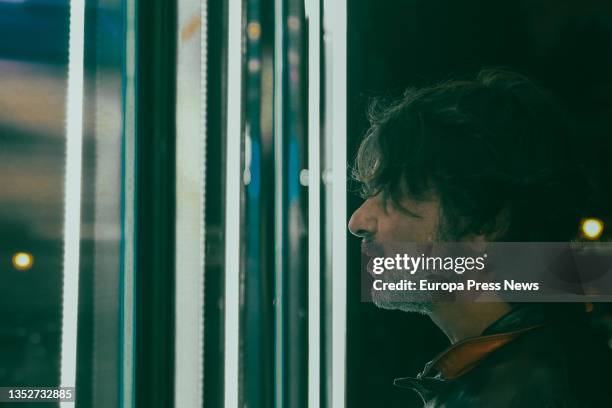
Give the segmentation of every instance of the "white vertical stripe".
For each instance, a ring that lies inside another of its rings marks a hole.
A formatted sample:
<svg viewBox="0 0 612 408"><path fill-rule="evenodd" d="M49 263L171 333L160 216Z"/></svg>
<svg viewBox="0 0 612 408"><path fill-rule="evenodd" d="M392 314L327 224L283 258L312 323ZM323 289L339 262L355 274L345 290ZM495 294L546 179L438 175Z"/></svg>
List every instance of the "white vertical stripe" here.
<svg viewBox="0 0 612 408"><path fill-rule="evenodd" d="M224 387L225 408L237 408L239 403L239 318L240 254L240 214L241 168L241 135L242 111L241 107L242 89L242 0L230 0L228 13L229 19L228 29L227 100L226 189L225 234L225 343L224 356L225 360Z"/></svg>
<svg viewBox="0 0 612 408"><path fill-rule="evenodd" d="M326 136L331 138L331 195L333 214L331 221L332 237L332 295L332 335L331 366L332 386L331 407L336 408L344 408L346 403L345 399L346 353L346 280L347 276L346 265L346 200L347 186L346 173L347 169L346 152L347 130L346 126L347 114L346 102L347 88L346 82L347 34L347 0L324 0L327 58L330 76L326 118L330 121L330 133Z"/></svg>
<svg viewBox="0 0 612 408"><path fill-rule="evenodd" d="M200 154L202 155L201 166L201 186L200 184L201 193L200 224L201 228L200 233L201 269L202 278L200 291L201 317L200 326L201 324L199 352L201 357L200 364L202 366L200 370L198 387L201 392L201 402L198 408L203 408L204 360L204 349L205 311L204 307L205 303L205 271L206 261L205 257L206 251L206 220L205 216L206 206L206 184L207 176L206 172L207 136L207 117L208 97L207 93L208 41L208 0L201 0L201 13L200 17L201 21L200 44L200 67L201 75L200 90L201 98L200 115L201 119L200 136L202 142L202 146Z"/></svg>
<svg viewBox="0 0 612 408"><path fill-rule="evenodd" d="M201 86L202 78L205 74L205 65L201 66L202 56L205 52L201 37L205 35L205 22L202 18L207 2L199 0L179 0L177 4L179 35L177 35L177 62L176 129L177 133L176 156L176 220L175 229L176 233L175 264L176 276L175 311L176 315L175 336L175 381L174 406L184 408L202 408L203 343L203 272L204 268L203 237L204 180L203 176L205 132L202 121L206 95ZM184 30L191 29L199 20L201 35L184 36Z"/></svg>
<svg viewBox="0 0 612 408"><path fill-rule="evenodd" d="M313 408L318 408L320 404L320 387L321 383L320 374L320 301L321 297L320 276L321 257L320 246L320 224L321 220L320 207L320 183L321 177L320 164L320 5L319 0L307 0L306 5L309 33L308 44L309 48L308 85L308 204L309 211L308 226L308 248L309 276L308 295L309 299L308 324L308 407Z"/></svg>
<svg viewBox="0 0 612 408"><path fill-rule="evenodd" d="M69 56L67 100L66 139L66 163L64 229L62 324L61 365L61 375L60 382L61 386L76 386L76 376L77 328L80 240L82 163L83 125L84 36L84 0L71 0L70 6ZM74 406L74 403L60 403L62 407Z"/></svg>
<svg viewBox="0 0 612 408"><path fill-rule="evenodd" d="M126 44L125 67L125 85L124 164L124 199L123 232L124 247L123 260L123 300L123 323L122 332L123 344L121 344L123 357L122 363L122 393L120 400L121 408L132 408L134 404L134 312L135 270L135 207L136 187L135 183L136 169L136 102L135 98L136 52L136 15L136 7L135 0L126 0Z"/></svg>
<svg viewBox="0 0 612 408"><path fill-rule="evenodd" d="M275 370L274 375L275 397L275 407L283 407L284 381L283 359L284 349L283 334L284 330L283 321L283 306L284 302L283 295L283 262L284 246L283 227L285 220L283 209L283 125L283 104L284 100L283 77L284 65L283 61L284 55L284 43L283 38L285 25L283 0L275 0L275 7L274 82L274 107L273 114L274 120L275 192L275 233L274 237L275 247L275 337Z"/></svg>

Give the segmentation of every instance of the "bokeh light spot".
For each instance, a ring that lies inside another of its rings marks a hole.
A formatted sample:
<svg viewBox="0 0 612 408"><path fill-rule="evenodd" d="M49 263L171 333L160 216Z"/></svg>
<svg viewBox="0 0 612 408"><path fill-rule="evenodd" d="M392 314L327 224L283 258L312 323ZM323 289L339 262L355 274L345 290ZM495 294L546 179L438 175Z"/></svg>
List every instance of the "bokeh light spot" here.
<svg viewBox="0 0 612 408"><path fill-rule="evenodd" d="M13 255L12 259L12 263L14 268L20 271L25 271L31 269L33 265L34 261L34 257L30 253L24 252L18 252Z"/></svg>
<svg viewBox="0 0 612 408"><path fill-rule="evenodd" d="M590 240L595 240L599 238L603 232L604 228L604 224L600 219L594 218L587 218L582 221L582 225L581 227L584 237Z"/></svg>

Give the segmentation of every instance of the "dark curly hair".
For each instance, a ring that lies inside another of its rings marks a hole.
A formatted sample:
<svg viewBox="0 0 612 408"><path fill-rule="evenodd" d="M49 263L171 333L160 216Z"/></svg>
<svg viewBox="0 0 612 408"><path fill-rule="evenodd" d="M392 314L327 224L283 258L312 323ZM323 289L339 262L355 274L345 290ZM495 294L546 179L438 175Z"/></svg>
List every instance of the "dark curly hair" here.
<svg viewBox="0 0 612 408"><path fill-rule="evenodd" d="M551 95L524 76L504 69L486 69L472 81L451 81L425 88L407 90L401 99L387 104L375 100L370 109L370 128L358 151L353 172L365 197L382 193L398 207L404 193L415 199L425 199L433 193L440 201L443 220L440 235L449 240L482 233L495 235L495 240L536 242L555 241L571 241L577 234L586 194L586 182L573 155L572 143L575 137L569 116Z"/></svg>

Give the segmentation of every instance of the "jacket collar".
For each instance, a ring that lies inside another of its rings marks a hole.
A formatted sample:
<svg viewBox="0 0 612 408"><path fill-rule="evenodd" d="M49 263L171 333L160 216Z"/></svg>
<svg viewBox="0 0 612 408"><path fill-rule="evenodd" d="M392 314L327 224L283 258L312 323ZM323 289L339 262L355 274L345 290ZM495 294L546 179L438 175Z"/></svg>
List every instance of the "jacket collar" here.
<svg viewBox="0 0 612 408"><path fill-rule="evenodd" d="M503 316L487 328L482 335L465 339L449 347L427 364L422 372L416 378L399 378L394 381L395 386L416 389L418 384L424 385L423 381L432 382L428 380L452 380L468 372L484 359L496 350L511 342L525 333L543 326L546 320L545 314L537 308L527 304L514 305L510 312Z"/></svg>
<svg viewBox="0 0 612 408"><path fill-rule="evenodd" d="M536 325L509 332L468 338L456 343L444 351L426 365L423 371L419 374L417 378L422 378L428 376L434 369L440 374L443 379L449 380L454 379L469 371L474 367L482 360L496 350L509 343L524 333L542 326Z"/></svg>

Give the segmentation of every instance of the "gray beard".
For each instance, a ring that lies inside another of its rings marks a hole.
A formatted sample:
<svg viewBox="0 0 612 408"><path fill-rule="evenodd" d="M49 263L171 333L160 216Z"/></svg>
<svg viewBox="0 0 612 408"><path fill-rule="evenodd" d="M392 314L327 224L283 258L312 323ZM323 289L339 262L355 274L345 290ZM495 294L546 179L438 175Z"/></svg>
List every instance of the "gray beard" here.
<svg viewBox="0 0 612 408"><path fill-rule="evenodd" d="M383 309L392 310L399 310L404 312L415 313L426 315L428 315L431 313L433 306L433 302L407 302L387 301L379 299L374 298L373 303L378 307Z"/></svg>

